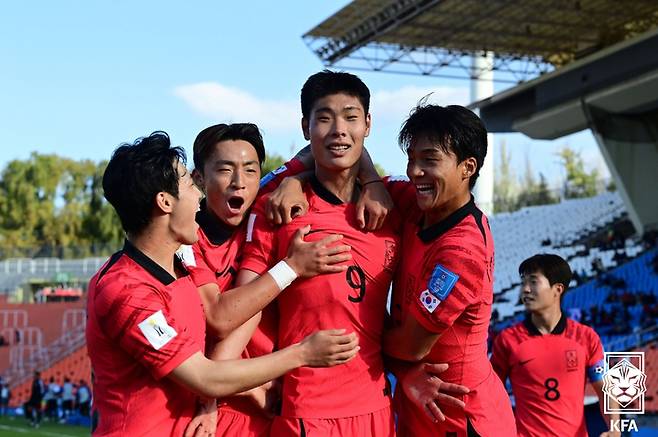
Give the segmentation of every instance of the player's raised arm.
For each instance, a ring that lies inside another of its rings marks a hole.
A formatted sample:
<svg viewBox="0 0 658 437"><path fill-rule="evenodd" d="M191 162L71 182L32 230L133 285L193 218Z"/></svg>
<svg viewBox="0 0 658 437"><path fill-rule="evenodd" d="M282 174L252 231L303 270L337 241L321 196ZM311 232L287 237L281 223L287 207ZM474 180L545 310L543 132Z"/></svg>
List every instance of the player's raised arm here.
<svg viewBox="0 0 658 437"><path fill-rule="evenodd" d="M304 242L304 236L311 230L308 226L298 230L295 237L289 246L287 256L263 275L254 280L222 293L218 293L215 286L211 285L205 289L201 290L208 325L214 329L220 338L225 338L228 334L248 320L270 303L276 297L293 281L298 277L310 277L320 274L341 272L346 270L348 266L340 265L351 258L349 245L335 244L341 240L342 235L330 235L319 241L313 242Z"/></svg>
<svg viewBox="0 0 658 437"><path fill-rule="evenodd" d="M377 172L367 151L364 149L360 159L360 164L358 178L362 188L357 205L357 222L360 228L370 231L378 230L382 227L387 216L394 206L393 202L380 176ZM306 213L308 209L308 202L303 192L303 186L313 172L304 172L283 179L277 188L271 192L265 205L265 215L269 221L275 225L288 224L295 218Z"/></svg>
<svg viewBox="0 0 658 437"><path fill-rule="evenodd" d="M357 205L357 222L360 228L370 231L378 230L382 227L389 213L394 208L394 203L374 165L367 150L364 147L359 163L359 172L358 177L361 184L362 188Z"/></svg>

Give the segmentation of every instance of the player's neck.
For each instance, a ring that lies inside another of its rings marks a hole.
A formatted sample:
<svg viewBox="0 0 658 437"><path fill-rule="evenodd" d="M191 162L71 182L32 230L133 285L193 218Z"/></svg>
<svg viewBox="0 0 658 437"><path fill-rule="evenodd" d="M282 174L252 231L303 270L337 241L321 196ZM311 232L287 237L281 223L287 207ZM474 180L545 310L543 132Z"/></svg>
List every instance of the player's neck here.
<svg viewBox="0 0 658 437"><path fill-rule="evenodd" d="M315 174L319 182L328 190L344 202L346 203L352 200L356 183L358 171L358 165L356 165L351 168L339 171L333 171L316 165Z"/></svg>
<svg viewBox="0 0 658 437"><path fill-rule="evenodd" d="M465 191L454 196L439 206L426 211L424 215L423 228L426 228L435 224L445 219L468 203L471 199L471 195L470 191Z"/></svg>
<svg viewBox="0 0 658 437"><path fill-rule="evenodd" d="M531 320L533 324L541 334L548 334L552 332L558 324L562 316L562 314L560 306L555 306L553 307L539 311L533 311L531 314Z"/></svg>
<svg viewBox="0 0 658 437"><path fill-rule="evenodd" d="M180 243L167 238L155 229L149 227L137 236L130 236L129 241L139 250L173 276L177 277L174 265L174 256L176 251L180 247Z"/></svg>

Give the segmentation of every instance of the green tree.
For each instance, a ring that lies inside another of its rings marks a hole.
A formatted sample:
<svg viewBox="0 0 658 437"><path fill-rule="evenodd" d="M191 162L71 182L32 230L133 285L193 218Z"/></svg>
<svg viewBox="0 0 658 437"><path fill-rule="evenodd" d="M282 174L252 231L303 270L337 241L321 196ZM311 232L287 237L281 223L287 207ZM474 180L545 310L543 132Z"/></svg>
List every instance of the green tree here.
<svg viewBox="0 0 658 437"><path fill-rule="evenodd" d="M566 172L566 179L564 189L564 194L566 198L574 198L591 197L598 194L597 183L599 179L599 174L598 169L594 169L588 173L585 169L584 162L580 153L566 146L557 153Z"/></svg>
<svg viewBox="0 0 658 437"><path fill-rule="evenodd" d="M119 218L112 206L106 201L103 194L102 181L103 174L107 165L107 161L103 161L95 165L93 174L90 180L90 184L89 209L83 220L82 225L83 232L87 237L95 252L104 251L103 249L107 247L112 248L118 248L124 236Z"/></svg>
<svg viewBox="0 0 658 437"><path fill-rule="evenodd" d="M115 249L121 238L120 226L114 212L102 196L101 179L106 163L96 164L88 160L76 161L58 156L32 153L29 159L10 161L2 172L0 178L0 256L85 256L93 253L104 254ZM94 247L108 247L100 253Z"/></svg>
<svg viewBox="0 0 658 437"><path fill-rule="evenodd" d="M496 176L494 183L494 213L514 211L517 207L518 185L511 164L511 153L507 152L505 141L501 141L500 148L500 161L497 166Z"/></svg>
<svg viewBox="0 0 658 437"><path fill-rule="evenodd" d="M536 179L528 156L526 156L526 166L523 179L521 183L522 187L517 198L516 203L517 209L528 206L541 205L556 203L558 200L551 192L545 177L541 172L539 175L539 181Z"/></svg>
<svg viewBox="0 0 658 437"><path fill-rule="evenodd" d="M283 157L277 154L272 155L266 154L265 162L263 164L261 173L263 176L278 168L283 165L287 161Z"/></svg>
<svg viewBox="0 0 658 437"><path fill-rule="evenodd" d="M536 205L543 205L557 203L559 199L551 193L551 190L549 189L547 181L543 173L540 172L539 177L539 182L536 189Z"/></svg>

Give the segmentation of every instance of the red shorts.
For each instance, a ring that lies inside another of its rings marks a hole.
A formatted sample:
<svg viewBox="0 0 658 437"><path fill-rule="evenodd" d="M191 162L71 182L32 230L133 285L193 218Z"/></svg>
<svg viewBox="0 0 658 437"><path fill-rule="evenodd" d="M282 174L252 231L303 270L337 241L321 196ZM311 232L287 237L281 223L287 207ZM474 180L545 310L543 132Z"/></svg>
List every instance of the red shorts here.
<svg viewBox="0 0 658 437"><path fill-rule="evenodd" d="M310 419L275 417L271 430L271 437L297 437L301 436L314 437L395 437L395 427L391 406L369 414L357 416L333 419Z"/></svg>
<svg viewBox="0 0 658 437"><path fill-rule="evenodd" d="M222 409L218 410L216 437L269 437L272 424L272 420L262 415L247 415L239 412Z"/></svg>

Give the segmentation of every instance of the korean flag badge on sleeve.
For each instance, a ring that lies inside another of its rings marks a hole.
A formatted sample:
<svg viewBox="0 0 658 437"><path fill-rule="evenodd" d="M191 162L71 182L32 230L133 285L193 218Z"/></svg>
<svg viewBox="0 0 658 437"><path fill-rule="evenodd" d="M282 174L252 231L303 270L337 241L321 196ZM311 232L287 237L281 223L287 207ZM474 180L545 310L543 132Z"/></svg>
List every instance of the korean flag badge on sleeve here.
<svg viewBox="0 0 658 437"><path fill-rule="evenodd" d="M440 264L437 264L432 273L427 285L428 288L421 293L420 300L423 306L431 313L433 313L440 303L446 299L459 279L459 275L449 270Z"/></svg>

